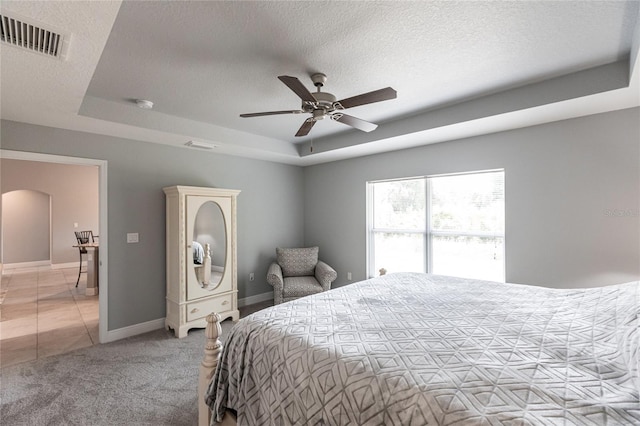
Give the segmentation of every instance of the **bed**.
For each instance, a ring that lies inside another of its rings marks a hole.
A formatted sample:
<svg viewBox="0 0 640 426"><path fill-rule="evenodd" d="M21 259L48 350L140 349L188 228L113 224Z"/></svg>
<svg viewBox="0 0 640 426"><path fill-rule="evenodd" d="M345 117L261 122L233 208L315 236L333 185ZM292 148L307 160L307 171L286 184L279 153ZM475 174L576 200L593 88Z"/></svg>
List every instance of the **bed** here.
<svg viewBox="0 0 640 426"><path fill-rule="evenodd" d="M509 424L620 425L640 424L640 323L640 282L589 289L553 289L413 273L398 273L375 278L265 309L240 320L229 333L223 350L217 338L220 328L216 314L209 315L205 356L201 370L201 423L216 422L245 425L415 425Z"/></svg>

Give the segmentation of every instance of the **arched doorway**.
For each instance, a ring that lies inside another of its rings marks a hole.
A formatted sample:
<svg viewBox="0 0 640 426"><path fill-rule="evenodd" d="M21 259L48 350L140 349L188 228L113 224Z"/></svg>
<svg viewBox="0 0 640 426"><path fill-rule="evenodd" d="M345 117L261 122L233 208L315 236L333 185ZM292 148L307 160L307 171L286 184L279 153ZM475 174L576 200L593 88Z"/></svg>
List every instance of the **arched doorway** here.
<svg viewBox="0 0 640 426"><path fill-rule="evenodd" d="M46 265L51 263L51 195L42 192L33 190L16 190L2 194L2 263L7 267L12 265L33 266Z"/></svg>

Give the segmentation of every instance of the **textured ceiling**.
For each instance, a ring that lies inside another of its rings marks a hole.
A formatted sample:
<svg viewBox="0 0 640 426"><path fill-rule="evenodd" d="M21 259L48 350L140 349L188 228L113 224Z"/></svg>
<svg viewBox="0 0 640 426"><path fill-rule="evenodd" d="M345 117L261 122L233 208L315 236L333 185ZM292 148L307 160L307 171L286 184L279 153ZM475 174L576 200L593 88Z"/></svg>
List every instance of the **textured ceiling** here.
<svg viewBox="0 0 640 426"><path fill-rule="evenodd" d="M305 153L292 143L307 143L314 137L330 159L379 151L505 129L488 125L490 118L525 109L535 108L618 89L629 88L629 67L635 65L638 40L638 1L398 2L323 2L125 1L118 10L118 2L51 2L4 2L2 6L74 33L67 62L50 66L26 53L2 49L2 118L37 122L15 104L13 89L37 99L41 90L54 100L60 91L64 109L74 110L75 118L66 117L61 126L179 145L192 138L215 143L225 152L296 163ZM309 75L321 71L329 77L324 90L343 98L389 86L397 90L398 99L350 109L347 113L381 125L369 135L329 120L320 121L305 139L293 136L306 116L298 115L240 118L240 113L300 108L299 98L275 77L279 75L296 76L312 91ZM600 107L555 114L556 119L637 105L637 96L620 100L599 98ZM52 69L60 75L55 85L30 91L28 67ZM133 99L153 100L154 110L137 109ZM510 125L514 127L554 120L548 117ZM481 120L476 130L454 124ZM424 133L436 129L441 131L434 137ZM457 120L437 116L443 111ZM5 51L11 54L10 64L5 58Z"/></svg>

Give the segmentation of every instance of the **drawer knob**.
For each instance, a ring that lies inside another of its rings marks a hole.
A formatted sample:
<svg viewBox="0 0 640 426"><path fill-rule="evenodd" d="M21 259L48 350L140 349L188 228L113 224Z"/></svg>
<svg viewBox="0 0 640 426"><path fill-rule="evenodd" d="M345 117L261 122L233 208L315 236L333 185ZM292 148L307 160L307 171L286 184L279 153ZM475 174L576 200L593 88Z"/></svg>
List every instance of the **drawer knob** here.
<svg viewBox="0 0 640 426"><path fill-rule="evenodd" d="M193 308L195 309L192 309L191 313L195 313L199 311L199 309L197 308Z"/></svg>
<svg viewBox="0 0 640 426"><path fill-rule="evenodd" d="M226 305L230 302L227 300L226 300L222 302L222 305Z"/></svg>

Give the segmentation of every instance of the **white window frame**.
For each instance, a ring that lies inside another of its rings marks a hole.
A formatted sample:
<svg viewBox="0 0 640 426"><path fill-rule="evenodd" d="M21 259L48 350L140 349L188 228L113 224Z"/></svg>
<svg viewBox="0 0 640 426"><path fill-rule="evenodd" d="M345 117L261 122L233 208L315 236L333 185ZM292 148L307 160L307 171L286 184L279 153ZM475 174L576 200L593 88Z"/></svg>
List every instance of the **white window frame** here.
<svg viewBox="0 0 640 426"><path fill-rule="evenodd" d="M374 264L375 254L375 248L373 244L373 235L377 233L422 234L424 239L425 254L424 259L424 270L428 273L433 270L432 257L432 236L448 236L491 237L499 237L503 239L502 252L502 257L504 260L502 266L502 276L504 282L506 275L506 240L505 229L502 233L451 231L437 231L432 229L430 221L432 207L431 206L431 178L501 172L503 173L503 178L506 182L505 170L503 169L493 169L487 170L422 176L392 179L370 181L366 181L366 274L370 278L378 275L378 271L372 270ZM424 230L402 229L378 228L373 228L374 220L373 190L375 183L381 183L399 181L419 180L420 179L425 180L425 199L427 204L425 207L425 225ZM506 197L506 183L505 184L505 199Z"/></svg>

